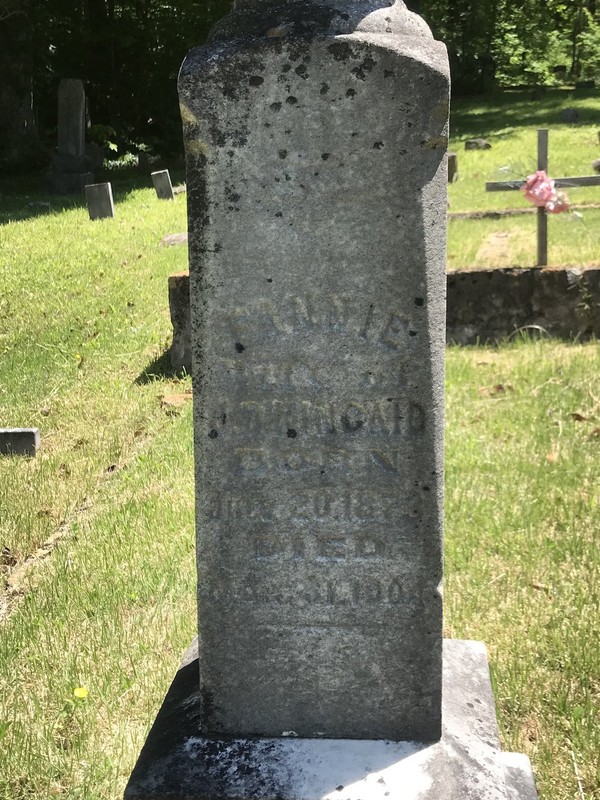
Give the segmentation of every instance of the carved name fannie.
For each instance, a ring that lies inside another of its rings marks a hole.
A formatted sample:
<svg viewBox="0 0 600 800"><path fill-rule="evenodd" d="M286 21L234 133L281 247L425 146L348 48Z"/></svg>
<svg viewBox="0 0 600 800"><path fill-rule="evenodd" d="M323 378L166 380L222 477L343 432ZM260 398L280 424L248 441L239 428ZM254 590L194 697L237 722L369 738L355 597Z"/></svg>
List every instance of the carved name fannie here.
<svg viewBox="0 0 600 800"><path fill-rule="evenodd" d="M384 308L374 302L358 300L356 296L347 296L335 294L313 295L315 296L288 297L276 303L260 297L251 305L236 308L227 318L231 334L238 339L243 339L257 330L268 333L291 334L308 329L351 334L365 341L376 342L396 350L404 347L411 337L417 336L409 316L393 308ZM419 296L411 299L416 313L425 303L424 298Z"/></svg>

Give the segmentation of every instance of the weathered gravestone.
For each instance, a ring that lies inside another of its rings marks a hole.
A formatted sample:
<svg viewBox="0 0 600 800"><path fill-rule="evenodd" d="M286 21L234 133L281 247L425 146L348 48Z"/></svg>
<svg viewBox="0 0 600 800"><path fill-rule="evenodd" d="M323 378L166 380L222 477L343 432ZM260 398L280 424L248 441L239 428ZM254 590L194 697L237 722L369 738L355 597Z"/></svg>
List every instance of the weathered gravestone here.
<svg viewBox="0 0 600 800"><path fill-rule="evenodd" d="M448 157L448 183L453 183L458 180L458 154L455 152L448 152L447 159Z"/></svg>
<svg viewBox="0 0 600 800"><path fill-rule="evenodd" d="M188 55L179 78L187 156L196 460L199 640L179 671L126 790L126 798L336 798L347 800L401 796L405 800L534 797L536 791L510 795L511 778L501 758L484 648L477 643L442 642L442 530L445 243L447 169L448 69L445 49L404 3L380 0L241 0L212 33L211 44ZM519 761L514 775L531 778Z"/></svg>
<svg viewBox="0 0 600 800"><path fill-rule="evenodd" d="M52 171L48 176L49 190L58 194L79 193L83 192L85 185L93 183L94 177L91 171L91 159L86 155L85 142L86 116L86 98L82 82L78 80L65 79L60 81L58 105L58 152L52 159Z"/></svg>
<svg viewBox="0 0 600 800"><path fill-rule="evenodd" d="M151 173L153 184L158 198L161 199L174 200L174 194L172 185L170 175L168 170L162 170L160 171L156 171Z"/></svg>
<svg viewBox="0 0 600 800"><path fill-rule="evenodd" d="M191 374L192 366L191 331L189 285L189 274L185 271L168 276L168 290L170 315L173 331L173 339L169 351L169 355L172 369L177 372L184 370Z"/></svg>
<svg viewBox="0 0 600 800"><path fill-rule="evenodd" d="M36 456L38 450L40 445L40 431L36 428L0 428L0 455Z"/></svg>
<svg viewBox="0 0 600 800"><path fill-rule="evenodd" d="M90 220L94 220L114 217L114 204L112 192L112 188L110 183L85 185L85 189L86 201Z"/></svg>

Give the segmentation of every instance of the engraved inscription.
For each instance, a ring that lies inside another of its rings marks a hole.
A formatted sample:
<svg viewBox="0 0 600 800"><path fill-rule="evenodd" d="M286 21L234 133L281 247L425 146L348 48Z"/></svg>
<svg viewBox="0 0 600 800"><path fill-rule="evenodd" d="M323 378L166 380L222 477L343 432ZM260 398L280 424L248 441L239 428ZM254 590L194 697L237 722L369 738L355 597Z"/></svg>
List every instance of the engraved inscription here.
<svg viewBox="0 0 600 800"><path fill-rule="evenodd" d="M302 527L311 522L320 524L330 518L345 524L383 523L388 522L391 514L398 509L408 518L415 518L419 515L422 505L422 495L411 493L404 493L400 490L391 494L358 488L348 491L340 487L335 489L299 489L279 507L275 508L271 505L265 505L262 499L252 494L236 494L232 492L217 492L210 499L208 509L211 517L234 521L247 520L254 522L280 522L291 523Z"/></svg>
<svg viewBox="0 0 600 800"><path fill-rule="evenodd" d="M300 608L315 606L346 607L375 606L401 606L407 601L407 593L400 578L384 578L373 576L361 578L335 579L329 578L307 578L296 583L274 588L256 580L250 575L243 579L235 581L223 595L217 590L211 593L215 601L221 601L225 598L236 603L248 603L269 606L290 606Z"/></svg>
<svg viewBox="0 0 600 800"><path fill-rule="evenodd" d="M409 340L414 321L394 308L385 308L376 303L358 299L354 296L344 296L332 293L286 297L276 304L262 297L244 307L238 307L224 319L231 335L237 342L243 337L251 336L256 330L283 335L289 335L300 332L321 330L336 333L350 334L395 350L403 349Z"/></svg>
<svg viewBox="0 0 600 800"><path fill-rule="evenodd" d="M318 403L306 400L283 400L279 399L242 401L233 406L223 404L210 428L221 428L236 434L250 434L283 431L293 428L305 434L323 434L340 435L357 434L374 436L399 437L423 433L426 427L426 417L423 408L415 402L391 397L374 400L350 401L341 402L334 400Z"/></svg>
<svg viewBox="0 0 600 800"><path fill-rule="evenodd" d="M274 472L286 471L292 474L300 474L312 472L316 469L322 474L338 473L342 472L346 474L359 470L366 474L375 473L379 474L386 473L391 476L398 476L405 461L405 454L401 449L387 448L365 448L355 451L338 448L315 446L309 449L292 449L284 447L275 451L265 448L235 448L233 452L233 468L237 474L257 479Z"/></svg>
<svg viewBox="0 0 600 800"><path fill-rule="evenodd" d="M250 533L251 547L255 559L261 560L291 557L296 558L311 559L317 562L377 559L388 556L385 532L376 532L355 531L345 535L339 532L330 533L326 531L308 532L294 532L291 537L279 536L274 531L262 529Z"/></svg>

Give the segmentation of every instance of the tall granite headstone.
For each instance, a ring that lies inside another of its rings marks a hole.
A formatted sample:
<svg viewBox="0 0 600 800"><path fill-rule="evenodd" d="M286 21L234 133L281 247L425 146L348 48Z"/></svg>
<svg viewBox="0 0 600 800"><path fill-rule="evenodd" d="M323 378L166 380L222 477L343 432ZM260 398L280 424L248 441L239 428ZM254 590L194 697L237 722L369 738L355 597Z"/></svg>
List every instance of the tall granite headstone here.
<svg viewBox="0 0 600 800"><path fill-rule="evenodd" d="M64 79L59 83L58 102L58 153L53 157L52 170L48 175L49 189L57 194L82 193L86 185L94 183L94 177L91 171L91 160L86 154L85 141L86 119L86 98L83 84L80 80Z"/></svg>
<svg viewBox="0 0 600 800"><path fill-rule="evenodd" d="M441 735L443 389L448 78L445 46L434 41L424 23L403 6L369 2L267 5L246 2L214 32L212 47L191 52L179 80L187 150L188 185L197 198L190 206L191 296L195 343L196 439L201 692L208 698L203 725L213 733L276 736L293 729L299 736L434 740ZM235 40L240 27L251 36L272 32L262 40ZM263 681L267 655L272 678Z"/></svg>
<svg viewBox="0 0 600 800"><path fill-rule="evenodd" d="M181 70L179 84L187 159L196 465L199 638L174 683L127 788L127 798L259 798L364 800L384 797L506 800L511 796L499 751L485 652L478 643L442 643L442 519L445 310L445 244L449 83L446 50L401 0L238 0L232 13L213 30L209 45L190 52Z"/></svg>

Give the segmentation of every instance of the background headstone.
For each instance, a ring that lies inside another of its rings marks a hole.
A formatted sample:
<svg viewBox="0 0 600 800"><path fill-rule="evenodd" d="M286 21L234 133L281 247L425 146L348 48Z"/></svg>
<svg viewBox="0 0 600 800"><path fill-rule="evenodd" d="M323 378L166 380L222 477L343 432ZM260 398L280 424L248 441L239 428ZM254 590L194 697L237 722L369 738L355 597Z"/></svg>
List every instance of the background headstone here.
<svg viewBox="0 0 600 800"><path fill-rule="evenodd" d="M492 146L487 140L480 138L473 138L465 141L465 150L487 150L492 148Z"/></svg>
<svg viewBox="0 0 600 800"><path fill-rule="evenodd" d="M86 201L90 218L92 220L114 217L114 206L111 183L102 183L100 184L85 185L85 189Z"/></svg>
<svg viewBox="0 0 600 800"><path fill-rule="evenodd" d="M83 84L80 80L62 79L59 86L58 113L58 152L52 159L52 170L48 176L49 190L59 194L83 192L85 185L93 183L94 177L91 171L91 160L85 153L86 100Z"/></svg>
<svg viewBox="0 0 600 800"><path fill-rule="evenodd" d="M448 152L448 182L452 183L458 180L458 154L455 152Z"/></svg>
<svg viewBox="0 0 600 800"><path fill-rule="evenodd" d="M561 121L566 123L573 124L577 123L580 118L580 114L578 109L574 108L567 108L562 111L560 115Z"/></svg>
<svg viewBox="0 0 600 800"><path fill-rule="evenodd" d="M162 170L160 171L156 171L151 173L153 184L158 198L161 199L174 200L174 194L172 185L170 175L168 170Z"/></svg>
<svg viewBox="0 0 600 800"><path fill-rule="evenodd" d="M174 371L178 372L184 370L191 374L192 366L191 331L189 285L189 273L183 272L169 276L168 282L169 304L171 321L173 329L173 339L169 352L171 364Z"/></svg>
<svg viewBox="0 0 600 800"><path fill-rule="evenodd" d="M40 433L38 428L0 428L0 455L10 455L35 456L40 445Z"/></svg>

